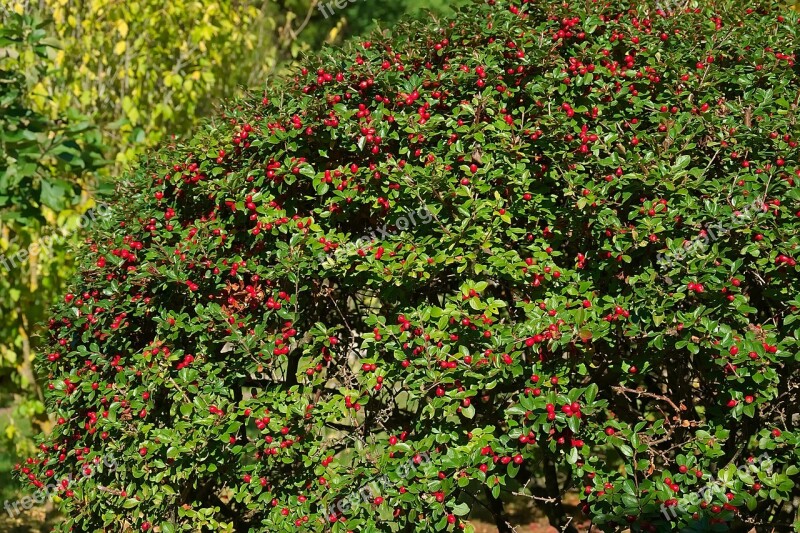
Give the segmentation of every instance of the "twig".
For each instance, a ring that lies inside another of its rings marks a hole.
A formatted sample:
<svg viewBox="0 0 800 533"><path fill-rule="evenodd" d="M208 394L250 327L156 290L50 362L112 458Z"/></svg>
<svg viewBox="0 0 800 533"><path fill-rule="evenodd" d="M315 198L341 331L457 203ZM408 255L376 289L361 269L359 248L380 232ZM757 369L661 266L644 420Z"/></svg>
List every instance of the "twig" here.
<svg viewBox="0 0 800 533"><path fill-rule="evenodd" d="M615 386L611 389L623 395L626 393L636 394L638 396L643 396L648 397L668 403L676 412L680 413L686 410L686 407L682 405L679 407L668 397L649 392L636 389L632 389L621 386Z"/></svg>

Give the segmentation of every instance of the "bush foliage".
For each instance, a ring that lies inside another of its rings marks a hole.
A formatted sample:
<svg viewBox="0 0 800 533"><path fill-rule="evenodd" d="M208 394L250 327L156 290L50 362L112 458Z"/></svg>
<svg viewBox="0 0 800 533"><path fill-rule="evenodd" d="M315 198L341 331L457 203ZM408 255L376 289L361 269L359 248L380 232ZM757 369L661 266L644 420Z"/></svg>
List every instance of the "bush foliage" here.
<svg viewBox="0 0 800 533"><path fill-rule="evenodd" d="M786 527L796 519L799 432L798 229L800 225L797 102L800 77L794 51L799 17L772 4L722 0L673 13L639 3L529 2L522 5L491 1L465 9L446 22L410 23L310 59L293 76L227 106L224 119L210 123L190 140L150 154L122 182L119 204L82 250L80 272L49 324L49 349L38 359L59 424L19 473L38 488L56 482L69 518L61 527L90 531L113 526L159 531L469 531L472 512L487 507L502 531L509 531L505 505L515 493L529 496L559 529L575 530L562 498L569 489L580 493L579 512L604 530L742 529L765 523ZM62 485L61 480L86 468L94 474Z"/></svg>

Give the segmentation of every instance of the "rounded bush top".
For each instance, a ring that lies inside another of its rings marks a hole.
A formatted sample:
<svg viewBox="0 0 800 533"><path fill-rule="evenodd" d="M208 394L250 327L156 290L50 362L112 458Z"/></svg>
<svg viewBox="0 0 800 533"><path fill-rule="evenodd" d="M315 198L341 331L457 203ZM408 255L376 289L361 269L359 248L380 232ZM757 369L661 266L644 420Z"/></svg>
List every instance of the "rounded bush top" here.
<svg viewBox="0 0 800 533"><path fill-rule="evenodd" d="M85 531L117 527L162 531L471 531L470 518L483 511L508 532L506 503L517 497L539 504L555 527L575 530L561 497L570 489L580 492L579 514L604 527L659 531L691 525L705 531L727 524L794 520L781 502L797 495L798 447L798 228L800 224L796 56L797 15L768 3L720 1L677 12L616 0L609 2L490 2L463 9L454 19L408 24L310 59L294 76L235 103L191 139L149 155L126 176L111 216L95 225L72 290L56 308L38 370L49 378L48 402L59 422L20 474L39 488L55 484L69 518L60 528Z"/></svg>

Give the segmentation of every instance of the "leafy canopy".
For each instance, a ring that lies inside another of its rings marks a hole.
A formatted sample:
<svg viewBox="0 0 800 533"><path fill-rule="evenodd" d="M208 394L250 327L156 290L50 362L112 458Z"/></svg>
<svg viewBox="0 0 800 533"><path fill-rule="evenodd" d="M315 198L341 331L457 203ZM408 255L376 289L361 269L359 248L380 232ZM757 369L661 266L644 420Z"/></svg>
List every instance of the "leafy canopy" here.
<svg viewBox="0 0 800 533"><path fill-rule="evenodd" d="M580 494L579 512L604 528L723 530L759 522L792 523L798 466L798 227L800 223L797 105L796 14L776 6L724 0L672 14L618 0L607 3L489 2L462 10L451 19L402 25L340 50L327 50L265 92L228 104L224 119L210 123L189 141L150 154L125 178L115 213L82 250L80 273L50 322L49 347L38 363L50 380L48 399L60 422L20 474L41 486L94 463L94 474L60 489L69 518L61 527L93 530L116 525L161 531L471 531L471 515L485 504L505 532L505 504L518 492L540 503L553 525L571 530L561 496L573 486ZM111 454L118 464L113 470L100 460Z"/></svg>

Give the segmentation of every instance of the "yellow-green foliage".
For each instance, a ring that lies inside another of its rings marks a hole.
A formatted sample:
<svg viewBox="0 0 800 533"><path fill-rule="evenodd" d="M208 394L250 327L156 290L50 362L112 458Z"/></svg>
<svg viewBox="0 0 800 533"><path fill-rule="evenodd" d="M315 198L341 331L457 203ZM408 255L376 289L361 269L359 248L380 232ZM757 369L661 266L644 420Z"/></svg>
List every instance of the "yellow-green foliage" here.
<svg viewBox="0 0 800 533"><path fill-rule="evenodd" d="M53 297L72 268L67 252L83 213L94 204L86 192L92 187L94 171L104 164L99 132L86 117L70 107L66 107L53 116L47 115L35 101L40 87L55 74L53 62L53 40L48 38L45 26L31 17L5 14L0 25L0 410L7 413L10 405L16 411L17 417L2 416L0 425L6 437L14 439L17 432L16 420L36 420L43 408L31 367L35 326L44 319Z"/></svg>
<svg viewBox="0 0 800 533"><path fill-rule="evenodd" d="M162 0L44 0L45 9L52 18L55 33L63 46L55 58L61 74L43 85L42 97L55 111L73 103L84 112L93 116L102 129L119 163L129 162L144 145L152 145L168 135L182 133L191 128L199 117L208 114L217 98L233 91L240 85L258 81L275 67L276 49L266 37L275 24L265 13L249 2L230 1Z"/></svg>

